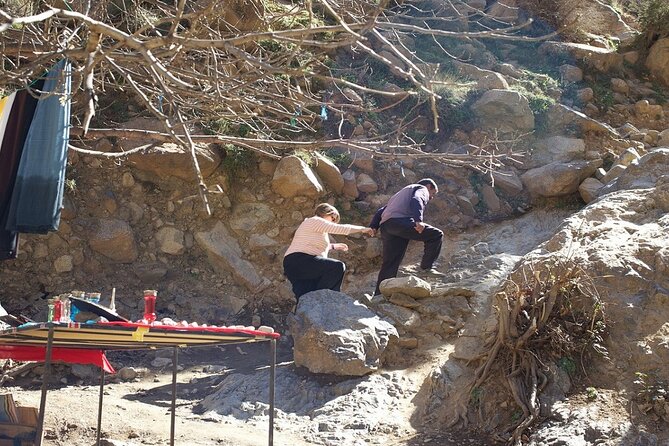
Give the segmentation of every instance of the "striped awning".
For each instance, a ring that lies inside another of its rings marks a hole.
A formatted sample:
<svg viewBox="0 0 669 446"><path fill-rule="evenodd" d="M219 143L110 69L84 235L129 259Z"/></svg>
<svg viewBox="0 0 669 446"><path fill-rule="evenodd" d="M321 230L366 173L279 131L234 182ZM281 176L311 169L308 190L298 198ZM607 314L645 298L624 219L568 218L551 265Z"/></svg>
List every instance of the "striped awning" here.
<svg viewBox="0 0 669 446"><path fill-rule="evenodd" d="M94 324L64 323L35 323L0 331L0 345L29 346L47 346L50 326L54 328L52 346L57 347L77 349L122 350L167 347L184 347L223 344L244 343L266 341L280 337L279 333L268 333L254 330L225 327L199 327L151 326L134 323L112 322Z"/></svg>

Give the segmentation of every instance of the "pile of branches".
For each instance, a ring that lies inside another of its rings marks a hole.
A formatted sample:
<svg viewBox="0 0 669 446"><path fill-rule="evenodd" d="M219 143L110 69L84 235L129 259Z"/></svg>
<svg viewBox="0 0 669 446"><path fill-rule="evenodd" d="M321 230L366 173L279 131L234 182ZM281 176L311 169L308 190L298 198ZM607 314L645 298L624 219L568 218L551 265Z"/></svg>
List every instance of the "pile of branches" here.
<svg viewBox="0 0 669 446"><path fill-rule="evenodd" d="M0 94L26 87L64 57L70 60L73 68L72 149L88 154L112 158L129 156L129 150L118 154L92 151L92 142L101 138L140 139L145 145L132 150L137 153L169 140L191 153L192 168L205 203L207 189L196 158L196 143L230 145L276 159L293 150L319 150L334 147L365 153L376 158L391 159L401 156L436 158L442 163L485 171L494 170L513 154L501 144L490 144L462 153L425 153L420 142L408 137L403 126L387 134L366 138L325 138L317 131L325 118L342 124L349 113L376 112L374 101L333 100L349 89L393 105L409 98L432 112L433 132L438 130L439 70L439 64L427 64L405 43L421 35L429 35L446 59L453 57L437 39L487 39L540 41L551 36L527 37L519 33L532 22L510 23L492 19L463 0L436 2L376 0L312 0L302 1L230 0L223 3L213 0L8 0L0 2ZM93 128L104 96L130 99L142 116L152 116L162 124L163 131L122 128ZM402 87L398 90L372 87L368 70L336 66L336 58L343 50L353 58L385 67ZM222 123L221 127L241 129L245 132L222 132L210 125L208 135L197 134L207 122ZM473 24L470 31L450 31L453 23L463 20Z"/></svg>
<svg viewBox="0 0 669 446"><path fill-rule="evenodd" d="M538 419L540 407L539 396L549 382L546 372L549 364L558 364L573 374L579 370L586 376L587 365L595 354L607 357L604 339L607 329L603 303L590 277L574 264L560 264L542 270L526 264L513 276L522 278L518 283L509 281L495 297L498 316L497 331L486 341L486 351L481 357L482 363L476 370L471 392L479 398L494 394L485 390L501 381L506 383L505 389L522 412L521 416L510 424L499 436L514 445L521 445L524 431Z"/></svg>

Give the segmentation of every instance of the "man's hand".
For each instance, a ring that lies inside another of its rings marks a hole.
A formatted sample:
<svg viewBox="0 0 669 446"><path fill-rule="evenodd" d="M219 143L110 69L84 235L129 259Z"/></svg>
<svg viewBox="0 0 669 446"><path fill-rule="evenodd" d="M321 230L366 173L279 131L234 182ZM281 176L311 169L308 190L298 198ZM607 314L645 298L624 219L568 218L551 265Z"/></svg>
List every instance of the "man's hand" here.
<svg viewBox="0 0 669 446"><path fill-rule="evenodd" d="M347 252L348 250L349 249L347 244L343 243L333 243L332 245L332 249L336 251L340 251Z"/></svg>
<svg viewBox="0 0 669 446"><path fill-rule="evenodd" d="M418 222L414 227L414 228L419 234L423 232L423 231L427 225L426 224L422 222Z"/></svg>
<svg viewBox="0 0 669 446"><path fill-rule="evenodd" d="M376 231L374 229L370 228L366 228L361 231L361 232L369 236L374 236Z"/></svg>

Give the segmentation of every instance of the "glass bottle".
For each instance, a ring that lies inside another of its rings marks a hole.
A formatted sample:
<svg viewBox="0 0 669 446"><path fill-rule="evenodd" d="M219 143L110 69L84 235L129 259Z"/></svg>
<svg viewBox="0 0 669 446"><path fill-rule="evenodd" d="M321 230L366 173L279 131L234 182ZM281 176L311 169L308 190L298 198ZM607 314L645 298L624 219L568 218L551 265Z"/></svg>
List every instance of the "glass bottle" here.
<svg viewBox="0 0 669 446"><path fill-rule="evenodd" d="M48 304L48 311L47 322L53 322L54 318L54 307L55 309L54 301L51 299L49 299Z"/></svg>
<svg viewBox="0 0 669 446"><path fill-rule="evenodd" d="M155 307L157 295L157 290L144 290L144 314L143 319L150 323L154 322L156 320Z"/></svg>

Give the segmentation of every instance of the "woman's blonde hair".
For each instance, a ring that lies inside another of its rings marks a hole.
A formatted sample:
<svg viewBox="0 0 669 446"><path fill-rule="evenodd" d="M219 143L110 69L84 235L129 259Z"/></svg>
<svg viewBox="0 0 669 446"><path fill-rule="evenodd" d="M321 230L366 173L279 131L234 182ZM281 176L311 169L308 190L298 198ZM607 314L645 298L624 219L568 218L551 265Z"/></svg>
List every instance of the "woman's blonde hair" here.
<svg viewBox="0 0 669 446"><path fill-rule="evenodd" d="M316 207L315 211L315 215L322 218L326 216L330 216L333 217L333 222L339 223L340 219L340 215L337 209L333 206L328 203L321 203Z"/></svg>

